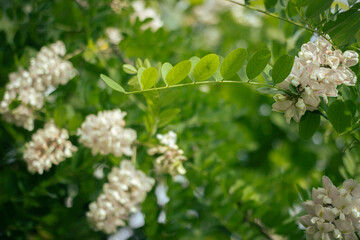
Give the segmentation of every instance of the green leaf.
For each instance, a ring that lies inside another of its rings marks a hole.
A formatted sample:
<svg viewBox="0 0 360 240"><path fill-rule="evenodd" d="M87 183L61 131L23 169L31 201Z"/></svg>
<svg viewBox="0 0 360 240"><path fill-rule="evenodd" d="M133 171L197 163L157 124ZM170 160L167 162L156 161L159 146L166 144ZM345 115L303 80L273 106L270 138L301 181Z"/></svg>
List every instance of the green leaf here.
<svg viewBox="0 0 360 240"><path fill-rule="evenodd" d="M144 65L146 68L150 68L151 67L151 63L150 63L149 59L145 59L144 61Z"/></svg>
<svg viewBox="0 0 360 240"><path fill-rule="evenodd" d="M229 53L226 57L222 63L220 67L220 72L224 79L229 79L231 78L240 70L244 63L247 57L247 53L246 49L240 48L238 48Z"/></svg>
<svg viewBox="0 0 360 240"><path fill-rule="evenodd" d="M146 68L143 72L141 76L141 81L140 81L142 89L145 90L145 89L149 89L155 85L157 79L158 73L157 69L153 67L149 67L151 68Z"/></svg>
<svg viewBox="0 0 360 240"><path fill-rule="evenodd" d="M194 56L189 59L191 61L192 65L191 70L189 74L190 79L194 82L195 82L195 77L194 79L193 72L195 67L200 60L200 58L196 56Z"/></svg>
<svg viewBox="0 0 360 240"><path fill-rule="evenodd" d="M174 66L168 73L166 77L166 82L169 86L174 85L181 82L183 80L184 80L189 73L191 69L191 62L188 60L184 60L186 61L183 61Z"/></svg>
<svg viewBox="0 0 360 240"><path fill-rule="evenodd" d="M137 57L136 62L135 64L137 69L142 68L140 67L144 67L144 65L143 61L139 58L138 59Z"/></svg>
<svg viewBox="0 0 360 240"><path fill-rule="evenodd" d="M214 75L213 76L216 82L217 81L222 81L224 79L221 74L220 72L220 68L219 66L218 68ZM223 63L224 59L222 56L219 56L220 62L220 67L221 65Z"/></svg>
<svg viewBox="0 0 360 240"><path fill-rule="evenodd" d="M294 63L294 58L288 55L283 55L277 60L273 68L272 72L272 76L274 84L280 83L280 82L284 81L291 71Z"/></svg>
<svg viewBox="0 0 360 240"><path fill-rule="evenodd" d="M277 0L264 0L264 4L267 10L268 9L274 8L277 2Z"/></svg>
<svg viewBox="0 0 360 240"><path fill-rule="evenodd" d="M266 94L284 94L284 92L273 88L265 87L259 87L261 88L257 88L256 90L261 93Z"/></svg>
<svg viewBox="0 0 360 240"><path fill-rule="evenodd" d="M335 21L330 21L326 23L322 30L329 35L335 44L339 46L348 45L353 42L356 41L355 36L360 33L360 3L356 3L358 4L353 5L349 10L338 14Z"/></svg>
<svg viewBox="0 0 360 240"><path fill-rule="evenodd" d="M56 125L60 127L64 127L68 120L74 116L75 114L74 110L72 106L68 104L64 104L57 107L54 112L54 120Z"/></svg>
<svg viewBox="0 0 360 240"><path fill-rule="evenodd" d="M327 113L328 118L331 123L337 132L341 134L351 130L352 125L353 121L353 117L351 112L348 108L348 107L344 102L340 100L335 100L329 107Z"/></svg>
<svg viewBox="0 0 360 240"><path fill-rule="evenodd" d="M162 66L161 68L162 78L165 80L169 71L174 67L170 64L171 63L165 62Z"/></svg>
<svg viewBox="0 0 360 240"><path fill-rule="evenodd" d="M303 140L307 140L311 138L318 128L320 123L320 114L319 114L312 112L308 111L304 114L306 115L303 115L299 124L299 134L300 136Z"/></svg>
<svg viewBox="0 0 360 240"><path fill-rule="evenodd" d="M171 122L180 112L180 109L176 108L172 109L167 109L161 112L159 116L159 122L158 126L161 127L165 126Z"/></svg>
<svg viewBox="0 0 360 240"><path fill-rule="evenodd" d="M203 81L208 79L212 76L214 75L218 68L220 63L219 57L215 54L209 54L202 58L196 65L193 72L194 79L197 81Z"/></svg>
<svg viewBox="0 0 360 240"><path fill-rule="evenodd" d="M123 67L124 72L130 74L135 74L137 73L137 69L133 66L129 64L124 64Z"/></svg>
<svg viewBox="0 0 360 240"><path fill-rule="evenodd" d="M349 5L350 6L354 5L357 1L358 0L347 0L347 1Z"/></svg>
<svg viewBox="0 0 360 240"><path fill-rule="evenodd" d="M125 93L125 91L123 87L122 87L117 83L116 82L105 75L101 74L100 77L108 86L115 90L120 92Z"/></svg>
<svg viewBox="0 0 360 240"><path fill-rule="evenodd" d="M306 17L310 18L315 17L316 17L323 12L329 8L330 8L333 2L333 0L317 0L310 3L306 9L305 13Z"/></svg>
<svg viewBox="0 0 360 240"><path fill-rule="evenodd" d="M250 80L253 79L261 73L264 69L268 63L271 57L271 52L268 50L261 50L257 52L253 55L253 56L249 61L246 68L246 73L248 77Z"/></svg>

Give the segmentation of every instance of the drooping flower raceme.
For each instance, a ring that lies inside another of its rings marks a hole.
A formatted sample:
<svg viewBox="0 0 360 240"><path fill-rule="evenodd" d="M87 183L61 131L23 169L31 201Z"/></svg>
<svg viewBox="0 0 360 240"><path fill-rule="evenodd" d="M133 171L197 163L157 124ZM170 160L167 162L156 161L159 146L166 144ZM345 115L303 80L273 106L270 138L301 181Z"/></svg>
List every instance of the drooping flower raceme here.
<svg viewBox="0 0 360 240"><path fill-rule="evenodd" d="M329 97L336 97L338 93L337 86L344 84L350 86L354 86L357 80L355 73L349 67L358 64L359 58L357 53L350 50L343 52L339 50L333 50L331 45L324 37L319 37L316 42L309 42L303 45L298 55L295 59L291 74L281 83L277 85L284 90L290 90L290 85L299 93L292 96L288 95L277 94L274 98L276 102L272 106L274 111L285 113L285 117L288 123L293 119L297 122L301 120L301 116L305 114L306 110L313 111L317 109L321 101L320 98L321 96L327 104Z"/></svg>
<svg viewBox="0 0 360 240"><path fill-rule="evenodd" d="M79 141L81 143L87 147L91 148L93 155L99 154L106 155L111 153L118 157L124 154L128 156L132 155L131 145L136 138L136 131L128 128L124 128L125 124L124 117L126 116L126 112L124 112L118 109L119 110L104 111L100 112L96 115L92 114L86 117L85 121L82 123L81 128L78 129Z"/></svg>
<svg viewBox="0 0 360 240"><path fill-rule="evenodd" d="M6 86L6 90L3 98L0 104L0 113L4 115L5 120L19 126L31 131L34 127L35 111L41 109L44 103L44 97L48 91L55 88L60 84L65 84L76 75L76 71L70 62L61 58L66 53L65 44L59 41L47 47L43 47L37 55L36 57L30 60L30 66L28 70L19 68L18 72L10 73L9 77L10 81ZM12 105L16 100L20 101L16 105Z"/></svg>
<svg viewBox="0 0 360 240"><path fill-rule="evenodd" d="M158 133L157 137L162 145L148 149L148 155L162 154L156 158L155 163L155 167L157 172L168 173L174 176L180 174L185 174L186 172L185 168L184 168L182 163L188 159L184 155L184 151L180 149L176 144L177 136L175 132L171 131L163 135Z"/></svg>
<svg viewBox="0 0 360 240"><path fill-rule="evenodd" d="M72 155L77 149L68 139L69 137L67 129L60 129L55 126L51 121L50 123L46 123L44 129L39 129L36 133L32 135L32 140L26 144L26 149L23 154L23 157L26 162L28 166L28 170L33 173L43 174L44 170L47 171L51 168L53 164L57 165L63 161L67 158L71 157Z"/></svg>
<svg viewBox="0 0 360 240"><path fill-rule="evenodd" d="M360 185L355 180L351 179L345 180L341 188L336 188L328 177L324 176L322 180L323 182L323 188L312 189L312 196L313 200L309 200L303 203L303 205L308 214L300 218L300 222L306 229L306 240L324 240L339 239L354 240L358 239L354 233L360 231Z"/></svg>
<svg viewBox="0 0 360 240"><path fill-rule="evenodd" d="M108 234L115 233L119 226L125 226L128 219L131 214L139 211L139 206L145 199L147 194L152 188L155 182L152 178L146 176L144 172L135 169L133 165L130 161L122 160L120 168L114 166L108 176L108 183L104 184L103 188L103 192L97 199L89 205L90 210L86 214L88 219L93 225L95 229L102 231Z"/></svg>

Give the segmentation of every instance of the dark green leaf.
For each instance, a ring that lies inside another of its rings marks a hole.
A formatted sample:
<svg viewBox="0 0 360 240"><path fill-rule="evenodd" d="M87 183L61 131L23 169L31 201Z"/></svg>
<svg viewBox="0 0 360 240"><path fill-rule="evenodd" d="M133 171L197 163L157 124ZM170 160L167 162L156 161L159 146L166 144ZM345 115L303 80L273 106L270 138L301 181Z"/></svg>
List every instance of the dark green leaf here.
<svg viewBox="0 0 360 240"><path fill-rule="evenodd" d="M264 69L268 63L271 57L271 52L267 50L261 50L257 52L256 52L249 61L246 68L246 73L248 77L250 80L254 78L260 74Z"/></svg>
<svg viewBox="0 0 360 240"><path fill-rule="evenodd" d="M193 73L193 75L196 81L203 81L208 79L212 76L214 75L218 68L220 63L219 57L215 54L211 54L207 55L201 59L200 60L195 67Z"/></svg>
<svg viewBox="0 0 360 240"><path fill-rule="evenodd" d="M272 76L274 84L280 83L281 82L286 79L286 78L290 73L292 69L294 61L294 58L288 55L283 55L277 60L273 68L272 72Z"/></svg>
<svg viewBox="0 0 360 240"><path fill-rule="evenodd" d="M339 100L335 100L329 107L327 113L328 118L331 123L337 132L342 133L349 131L351 129L353 121L353 117L351 112L343 101Z"/></svg>
<svg viewBox="0 0 360 240"><path fill-rule="evenodd" d="M277 0L264 0L264 2L266 9L269 9L274 8L277 2Z"/></svg>
<svg viewBox="0 0 360 240"><path fill-rule="evenodd" d="M307 140L311 138L318 128L320 123L320 114L319 114L312 112L308 111L304 114L306 115L303 115L299 124L299 134L300 136L303 140Z"/></svg>
<svg viewBox="0 0 360 240"><path fill-rule="evenodd" d="M306 17L313 18L311 17L316 17L323 12L329 8L330 8L333 2L333 0L317 0L310 3L306 9L305 13Z"/></svg>
<svg viewBox="0 0 360 240"><path fill-rule="evenodd" d="M330 21L323 26L323 31L328 34L334 42L336 44L341 46L345 45L349 45L351 43L355 41L355 36L360 33L360 3L357 3L348 10L337 15L336 21Z"/></svg>
<svg viewBox="0 0 360 240"><path fill-rule="evenodd" d="M245 61L247 57L247 53L246 49L240 48L238 48L229 53L226 57L222 63L220 67L220 72L224 79L229 79L235 75L241 68Z"/></svg>

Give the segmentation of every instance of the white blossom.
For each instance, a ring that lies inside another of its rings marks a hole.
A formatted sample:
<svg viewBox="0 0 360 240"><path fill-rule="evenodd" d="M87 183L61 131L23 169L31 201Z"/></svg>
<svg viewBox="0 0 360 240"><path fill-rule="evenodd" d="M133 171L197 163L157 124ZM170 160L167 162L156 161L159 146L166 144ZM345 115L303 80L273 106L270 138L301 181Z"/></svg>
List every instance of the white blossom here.
<svg viewBox="0 0 360 240"><path fill-rule="evenodd" d="M328 177L324 176L323 179L323 188L312 189L312 196L313 200L309 200L303 203L303 205L308 214L300 217L300 222L306 229L306 239L311 240L321 240L344 239L354 240L357 239L355 232L360 230L360 184L351 179L345 180L342 188L336 188Z"/></svg>
<svg viewBox="0 0 360 240"><path fill-rule="evenodd" d="M108 176L108 183L104 184L103 191L96 200L89 205L90 210L86 214L88 219L93 225L95 229L102 231L108 234L116 232L118 227L127 225L126 223L129 219L130 215L139 211L139 206L145 199L147 194L152 188L154 184L154 179L146 176L144 172L135 169L133 165L130 161L124 160L121 163L120 168L114 166Z"/></svg>
<svg viewBox="0 0 360 240"><path fill-rule="evenodd" d="M128 128L124 128L125 124L124 117L126 116L126 112L121 112L123 111L119 110L104 111L100 112L96 115L88 115L78 130L78 134L80 137L78 141L87 147L91 148L93 155L99 154L106 155L111 153L115 155L114 156L118 157L124 155L131 156L132 154L131 144L133 143L136 138L136 131L132 129Z"/></svg>
<svg viewBox="0 0 360 240"><path fill-rule="evenodd" d="M122 41L123 37L119 29L118 29L114 27L108 27L105 31L106 35L109 40L110 43L113 44L117 45L118 44Z"/></svg>
<svg viewBox="0 0 360 240"><path fill-rule="evenodd" d="M67 158L71 157L72 155L77 149L68 139L69 137L67 129L60 129L55 126L53 122L46 123L44 129L39 129L36 133L32 135L32 140L26 144L26 149L24 152L23 156L28 165L28 170L32 173L36 173L43 174L44 170L48 171L54 163L56 166Z"/></svg>
<svg viewBox="0 0 360 240"><path fill-rule="evenodd" d="M162 144L167 146L171 148L176 146L177 136L175 132L174 131L170 131L166 134L157 134L156 136L160 142Z"/></svg>
<svg viewBox="0 0 360 240"><path fill-rule="evenodd" d="M358 64L359 56L355 51L348 50L343 53L339 50L333 50L331 45L324 37L319 37L316 42L309 42L302 45L301 50L295 59L291 74L281 83L277 86L285 90L290 90L290 83L299 92L299 96L281 95L283 96L275 95L275 103L272 110L285 113L288 124L293 117L297 123L301 117L307 110L312 111L317 110L321 101L320 96L327 103L329 97L337 97L338 93L337 86L344 84L350 86L354 86L357 81L356 75L349 67ZM305 105L305 112L301 103L298 110L296 104L301 100Z"/></svg>
<svg viewBox="0 0 360 240"><path fill-rule="evenodd" d="M157 146L149 149L148 152L149 155L162 154L156 158L155 163L155 168L157 172L161 173L168 173L174 176L179 174L182 175L186 173L186 171L182 163L188 159L184 155L184 151L180 149L176 144L177 137L175 132L171 131L166 134L162 135L158 133L157 137L160 141L162 145Z"/></svg>
<svg viewBox="0 0 360 240"><path fill-rule="evenodd" d="M141 22L147 19L152 19L151 21L147 23L142 26L142 30L150 29L155 32L156 31L163 26L163 23L158 13L154 9L150 7L146 7L144 1L133 1L131 4L134 10L134 11L130 18L133 22L138 18Z"/></svg>
<svg viewBox="0 0 360 240"><path fill-rule="evenodd" d="M6 90L3 98L0 104L0 112L7 121L31 131L34 127L35 111L41 109L44 104L44 99L46 96L46 92L50 89L54 89L60 84L65 84L76 75L76 71L70 62L61 58L66 52L65 45L60 41L52 44L48 47L42 47L41 49L35 58L30 59L30 66L28 70L19 68L17 72L10 73L9 76L10 81L6 86ZM11 104L16 100L20 101L16 107L11 107Z"/></svg>

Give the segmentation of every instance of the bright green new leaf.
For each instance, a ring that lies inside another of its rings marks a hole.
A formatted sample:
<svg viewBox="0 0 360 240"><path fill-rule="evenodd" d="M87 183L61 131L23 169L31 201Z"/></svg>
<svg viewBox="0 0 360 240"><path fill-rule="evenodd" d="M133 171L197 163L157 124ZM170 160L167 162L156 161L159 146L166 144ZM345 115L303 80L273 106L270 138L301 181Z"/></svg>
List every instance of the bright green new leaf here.
<svg viewBox="0 0 360 240"><path fill-rule="evenodd" d="M124 72L130 74L135 74L137 73L137 69L133 66L129 64L124 64L123 67Z"/></svg>
<svg viewBox="0 0 360 240"><path fill-rule="evenodd" d="M169 86L174 85L181 82L183 80L184 80L189 73L191 69L191 62L188 60L184 60L186 61L183 61L174 66L168 73L166 77L166 82Z"/></svg>
<svg viewBox="0 0 360 240"><path fill-rule="evenodd" d="M193 72L194 79L197 81L203 81L208 79L212 76L214 75L218 68L220 63L219 57L215 54L209 54L202 58L196 65Z"/></svg>
<svg viewBox="0 0 360 240"><path fill-rule="evenodd" d="M272 76L274 84L280 83L280 82L284 81L291 71L294 63L294 58L288 55L283 55L277 60L273 68L272 72Z"/></svg>
<svg viewBox="0 0 360 240"><path fill-rule="evenodd" d="M143 61L139 58L137 58L135 63L136 67L136 68L140 69L138 68L144 67L144 65Z"/></svg>
<svg viewBox="0 0 360 240"><path fill-rule="evenodd" d="M264 69L268 63L271 57L271 52L267 50L261 50L257 52L256 52L249 61L246 68L246 73L248 77L250 80L254 78L260 74Z"/></svg>
<svg viewBox="0 0 360 240"><path fill-rule="evenodd" d="M123 87L122 87L117 83L116 82L105 75L101 74L100 77L108 86L115 90L120 92L125 93L125 91Z"/></svg>
<svg viewBox="0 0 360 240"><path fill-rule="evenodd" d="M143 72L140 79L141 86L143 90L148 89L149 89L155 85L157 78L158 74L158 70L156 68L152 67L148 68L146 68Z"/></svg>
<svg viewBox="0 0 360 240"><path fill-rule="evenodd" d="M167 62L163 64L161 68L162 78L165 80L169 71L174 67L169 63Z"/></svg>
<svg viewBox="0 0 360 240"><path fill-rule="evenodd" d="M151 67L151 63L150 63L149 59L145 59L144 61L144 65L146 68L150 68Z"/></svg>
<svg viewBox="0 0 360 240"><path fill-rule="evenodd" d="M303 140L307 140L311 138L318 128L320 123L320 114L319 114L312 112L308 111L304 114L306 115L303 115L299 124L299 134L300 136Z"/></svg>
<svg viewBox="0 0 360 240"><path fill-rule="evenodd" d="M335 129L338 133L344 133L350 130L352 126L353 122L353 118L352 114L347 105L347 104L340 100L335 100L329 107L327 113L328 118L331 123Z"/></svg>
<svg viewBox="0 0 360 240"><path fill-rule="evenodd" d="M220 72L223 78L225 79L229 79L231 78L240 70L244 63L247 57L247 53L246 49L240 48L238 48L229 53L226 57L222 63L220 67Z"/></svg>
<svg viewBox="0 0 360 240"><path fill-rule="evenodd" d="M138 82L140 87L142 88L141 79L141 77L146 68L144 67L140 67L138 70L137 76Z"/></svg>

